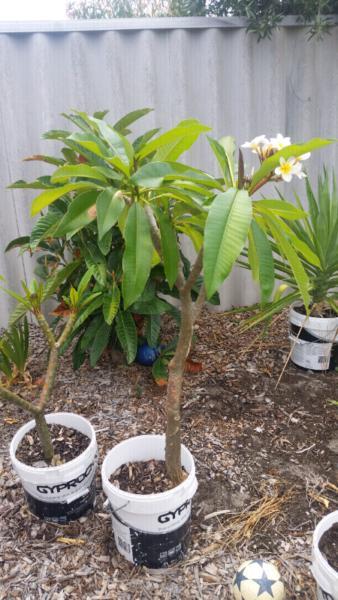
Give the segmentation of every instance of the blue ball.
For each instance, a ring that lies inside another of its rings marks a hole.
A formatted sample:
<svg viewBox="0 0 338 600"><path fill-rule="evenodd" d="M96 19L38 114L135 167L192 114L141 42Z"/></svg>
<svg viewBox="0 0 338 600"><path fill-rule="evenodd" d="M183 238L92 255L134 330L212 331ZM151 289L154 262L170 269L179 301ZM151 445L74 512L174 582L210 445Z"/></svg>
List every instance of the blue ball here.
<svg viewBox="0 0 338 600"><path fill-rule="evenodd" d="M144 366L152 366L159 354L158 348L151 347L146 343L142 343L138 348L136 356L136 361L140 364Z"/></svg>

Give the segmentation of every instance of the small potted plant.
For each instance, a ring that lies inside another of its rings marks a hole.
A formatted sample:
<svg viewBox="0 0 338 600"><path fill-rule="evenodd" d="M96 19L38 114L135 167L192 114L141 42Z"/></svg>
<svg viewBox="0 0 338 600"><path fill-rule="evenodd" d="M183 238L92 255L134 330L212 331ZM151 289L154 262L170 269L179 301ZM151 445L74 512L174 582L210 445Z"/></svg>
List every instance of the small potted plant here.
<svg viewBox="0 0 338 600"><path fill-rule="evenodd" d="M161 134L152 130L129 142L127 126L143 111L137 111L112 126L101 118L77 112L74 118L82 124L83 133L69 136L62 133L62 142L81 154L90 153L97 165L59 166L48 181L48 187L32 201L32 214L37 213L67 194L68 204L63 222L70 221L75 210L86 220L89 209L92 220L98 219L104 191L104 210L111 223L116 223L124 240L121 281L121 293L124 312L130 317L120 328L127 344L131 344L135 329L129 326L132 311L137 312L138 303L147 304L147 283L154 260L161 263L168 289L176 289L180 303L180 330L174 354L168 365L167 409L167 427L165 435L145 435L125 440L108 452L102 467L103 488L109 499L117 548L131 562L152 567L165 566L183 556L188 546L191 502L197 486L193 456L181 443L181 422L180 405L184 371L191 346L194 326L206 299L211 299L229 274L249 235L254 237L265 287L273 287L273 271L264 271L266 263L260 252L268 248L272 253L266 230L270 228L279 232L279 241L290 257L292 270L297 274L300 260L285 237L279 201L270 201L269 207L261 200L253 201L251 196L267 182L281 178L275 171L279 169L301 175L300 157L315 148L328 144L330 140L315 140L286 148L265 148L259 169L250 177L246 176L241 150L236 166L234 141L230 136L219 141L209 140L221 168L222 178L216 178L177 160L209 128L194 119L183 121L174 128ZM182 255L181 233L190 238L197 253L194 262L188 269ZM282 215L287 218L293 207L284 205ZM257 147L265 143L265 138L256 143Z"/></svg>
<svg viewBox="0 0 338 600"><path fill-rule="evenodd" d="M331 187L328 174L325 169L323 175L318 178L318 190L316 195L310 183L306 179L306 190L308 213L298 194L296 198L295 212L297 208L302 213L295 213L295 220L285 221L283 227L288 240L299 252L302 270L296 277L281 246L271 237L274 267L277 278L282 281L284 295L267 304L245 323L248 327L260 322L286 307L290 306L289 319L290 325L291 359L295 364L304 368L319 371L333 369L338 366L338 295L337 291L338 277L338 194L334 174ZM306 304L302 296L300 282L307 287ZM245 254L249 259L248 263L241 261L242 266L250 266L250 245ZM280 201L288 205L281 195Z"/></svg>
<svg viewBox="0 0 338 600"><path fill-rule="evenodd" d="M318 600L338 600L338 510L325 516L318 524L314 532L312 554L312 565L311 569L318 586L317 590Z"/></svg>
<svg viewBox="0 0 338 600"><path fill-rule="evenodd" d="M42 304L55 291L69 271L69 266L53 274L46 286L33 281L29 288L23 284L25 294L21 296L9 290L5 290L19 302L13 317L14 321L28 312L32 314L44 335L49 346L49 354L46 372L38 400L31 401L0 383L0 398L4 401L10 403L27 412L33 419L20 428L14 436L10 445L10 456L13 467L21 480L29 507L32 512L43 519L63 523L79 517L93 506L95 498L95 474L97 463L97 449L95 431L89 422L81 416L71 413L57 413L45 414L51 398L58 366L60 349L70 335L76 321L80 308L86 305L90 297L86 289L92 275L89 271L81 281L77 290L71 288L69 297L65 297L64 301L68 308L68 318L60 334L56 336L42 313Z"/></svg>

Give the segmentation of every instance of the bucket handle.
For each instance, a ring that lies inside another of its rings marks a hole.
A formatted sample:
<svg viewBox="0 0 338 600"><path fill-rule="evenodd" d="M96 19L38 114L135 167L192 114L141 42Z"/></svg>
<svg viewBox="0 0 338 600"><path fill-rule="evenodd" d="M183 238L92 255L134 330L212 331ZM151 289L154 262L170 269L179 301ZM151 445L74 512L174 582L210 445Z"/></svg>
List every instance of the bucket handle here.
<svg viewBox="0 0 338 600"><path fill-rule="evenodd" d="M108 499L107 499L105 503L104 504L113 515L119 517L115 514L117 513L121 510L128 506L128 503L129 505L130 501L128 501L119 507L115 509L112 506Z"/></svg>

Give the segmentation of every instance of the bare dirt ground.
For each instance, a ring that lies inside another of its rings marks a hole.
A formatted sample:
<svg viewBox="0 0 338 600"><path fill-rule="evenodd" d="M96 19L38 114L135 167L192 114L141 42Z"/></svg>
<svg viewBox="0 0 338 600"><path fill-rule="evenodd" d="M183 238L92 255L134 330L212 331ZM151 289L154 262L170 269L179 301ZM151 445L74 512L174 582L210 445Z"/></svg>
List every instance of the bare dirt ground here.
<svg viewBox="0 0 338 600"><path fill-rule="evenodd" d="M241 317L204 313L197 329L192 358L203 363L203 371L186 376L183 404L183 441L195 456L199 489L193 503L192 542L186 561L167 570L157 571L133 567L117 554L112 537L110 517L105 507L99 474L97 478L97 504L94 512L64 527L41 522L27 511L21 486L9 463L8 445L14 433L27 417L11 407L0 404L1 438L1 529L0 598L4 600L66 599L71 598L84 600L107 599L131 600L157 598L165 599L232 599L231 582L235 571L242 561L255 557L273 560L281 571L290 600L312 600L316 599L315 586L310 572L311 540L314 526L322 516L338 507L338 461L337 408L329 401L338 400L338 372L310 373L289 364L277 389L275 387L288 351L286 318L278 319L268 337L256 340L257 329L239 336L238 327ZM164 405L165 388L157 386L152 380L149 368L114 363L109 355L96 368L91 370L86 363L76 374L72 371L70 357L63 358L53 398L54 410L74 411L88 417L96 429L101 462L106 452L118 442L135 434L163 432L165 421ZM32 330L33 354L29 367L34 382L38 384L46 357L46 348L38 333ZM33 398L36 388L32 387L26 394Z"/></svg>

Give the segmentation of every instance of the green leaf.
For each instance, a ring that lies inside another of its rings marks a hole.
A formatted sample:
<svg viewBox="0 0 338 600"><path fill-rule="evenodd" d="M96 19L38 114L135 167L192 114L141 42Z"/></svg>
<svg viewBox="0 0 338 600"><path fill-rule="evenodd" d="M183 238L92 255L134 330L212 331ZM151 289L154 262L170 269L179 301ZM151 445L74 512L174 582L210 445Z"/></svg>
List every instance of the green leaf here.
<svg viewBox="0 0 338 600"><path fill-rule="evenodd" d="M77 287L77 291L78 293L79 299L81 299L87 288L92 277L93 277L94 269L88 269L82 277Z"/></svg>
<svg viewBox="0 0 338 600"><path fill-rule="evenodd" d="M117 336L123 350L126 356L128 364L132 363L135 359L137 351L137 332L134 320L130 312L119 311L116 317L116 323L115 327Z"/></svg>
<svg viewBox="0 0 338 600"><path fill-rule="evenodd" d="M23 180L18 180L12 184L8 185L8 189L49 189L51 188L50 181L50 177L48 176L42 176L44 177L40 177L35 181L31 182L27 182Z"/></svg>
<svg viewBox="0 0 338 600"><path fill-rule="evenodd" d="M138 153L152 137L157 134L160 130L159 128L155 128L149 131L148 131L137 138L134 140L133 145L135 153Z"/></svg>
<svg viewBox="0 0 338 600"><path fill-rule="evenodd" d="M160 331L161 324L161 320L160 315L156 315L152 314L147 317L145 333L148 345L152 347L156 347L158 343Z"/></svg>
<svg viewBox="0 0 338 600"><path fill-rule="evenodd" d="M81 343L83 336L80 336L75 345L72 354L72 363L74 371L78 370L81 367L85 360L86 356L86 352L81 349Z"/></svg>
<svg viewBox="0 0 338 600"><path fill-rule="evenodd" d="M165 212L157 211L157 216L160 229L163 260L165 273L169 286L172 290L177 278L179 261L179 251L176 231L171 222L169 215Z"/></svg>
<svg viewBox="0 0 338 600"><path fill-rule="evenodd" d="M115 156L123 163L129 166L133 159L134 155L134 151L132 146L126 137L125 137L115 130L104 121L93 118L89 119L95 123L101 135L107 143Z"/></svg>
<svg viewBox="0 0 338 600"><path fill-rule="evenodd" d="M111 292L104 296L103 307L103 312L104 318L107 324L111 325L118 311L120 303L120 291L118 285L114 284Z"/></svg>
<svg viewBox="0 0 338 600"><path fill-rule="evenodd" d="M236 186L235 185L235 166L234 162L235 158L236 145L235 138L231 136L223 136L218 142L223 148L225 152L227 158L228 178L232 183L232 187Z"/></svg>
<svg viewBox="0 0 338 600"><path fill-rule="evenodd" d="M218 162L227 187L234 187L235 183L234 179L233 160L233 153L232 156L232 161L228 156L224 147L221 143L214 139L208 136L209 143L216 157ZM229 138L223 138L224 141ZM233 137L228 139L233 140Z"/></svg>
<svg viewBox="0 0 338 600"><path fill-rule="evenodd" d="M112 245L113 230L112 229L106 233L101 240L99 238L98 242L98 246L103 255L106 256L108 255L111 249Z"/></svg>
<svg viewBox="0 0 338 600"><path fill-rule="evenodd" d="M136 158L143 158L164 147L168 147L161 158L161 159L176 160L184 150L189 148L198 136L203 132L210 131L209 127L204 125L197 120L193 119L184 121L176 127L159 136L145 145L138 154ZM187 139L187 145L185 149L184 139Z"/></svg>
<svg viewBox="0 0 338 600"><path fill-rule="evenodd" d="M253 193L255 186L274 170L280 163L280 159L282 156L286 160L291 157L295 157L296 158L306 153L322 147L324 147L337 141L334 139L329 139L313 138L307 142L300 144L293 144L284 148L265 160L263 162L260 168L254 174L249 191L249 193Z"/></svg>
<svg viewBox="0 0 338 600"><path fill-rule="evenodd" d="M150 273L153 251L153 246L151 237L149 220L142 206L138 203L134 203L130 208L128 214L124 232L125 246L122 262L123 272L122 291L125 308L129 307L140 295L143 291Z"/></svg>
<svg viewBox="0 0 338 600"><path fill-rule="evenodd" d="M30 246L32 250L35 250L38 246L41 240L47 237L52 237L60 220L64 215L59 211L51 211L49 210L46 215L42 216L33 227L30 238Z"/></svg>
<svg viewBox="0 0 338 600"><path fill-rule="evenodd" d="M54 233L54 237L60 237L77 232L87 225L95 219L95 215L91 214L89 210L95 203L99 192L91 190L77 195L70 204L67 212L62 219L58 227Z"/></svg>
<svg viewBox="0 0 338 600"><path fill-rule="evenodd" d="M210 298L217 290L229 274L246 241L252 217L252 204L248 194L245 190L238 190L231 188L227 192L217 195L211 205L205 227L204 248L204 258L203 267L207 297Z"/></svg>
<svg viewBox="0 0 338 600"><path fill-rule="evenodd" d="M95 298L85 309L80 312L75 324L75 329L78 329L94 311L101 307L103 303L103 295L100 296Z"/></svg>
<svg viewBox="0 0 338 600"><path fill-rule="evenodd" d="M26 315L28 309L27 306L26 306L21 303L19 303L11 314L9 320L9 326L13 326L15 324L20 320Z"/></svg>
<svg viewBox="0 0 338 600"><path fill-rule="evenodd" d="M147 301L139 301L139 300L132 304L131 309L133 313L144 315L157 314L163 314L170 311L170 305L166 302L159 298L155 297L151 300Z"/></svg>
<svg viewBox="0 0 338 600"><path fill-rule="evenodd" d="M302 218L306 216L306 212L298 208L292 204L284 200L266 199L261 199L253 202L253 208L264 214L266 209L271 210L276 214L286 219L291 220L296 220Z"/></svg>
<svg viewBox="0 0 338 600"><path fill-rule="evenodd" d="M52 275L50 277L47 283L44 288L42 296L42 301L43 301L52 296L57 290L64 281L69 278L72 273L79 267L80 263L79 261L75 261L70 263L61 269L57 271Z"/></svg>
<svg viewBox="0 0 338 600"><path fill-rule="evenodd" d="M155 189L161 186L164 180L170 181L173 180L181 180L200 184L209 187L223 190L222 185L206 173L180 163L174 162L151 162L144 165L137 170L131 178L132 182L141 187Z"/></svg>
<svg viewBox="0 0 338 600"><path fill-rule="evenodd" d="M47 190L39 195L33 200L31 210L31 216L34 216L57 199L73 191L79 190L83 190L97 187L96 184L90 182L84 183L78 182L80 183L73 183Z"/></svg>
<svg viewBox="0 0 338 600"><path fill-rule="evenodd" d="M99 194L96 201L97 213L97 219L99 240L101 240L106 233L115 225L119 217L125 206L124 201L114 188L108 188Z"/></svg>
<svg viewBox="0 0 338 600"><path fill-rule="evenodd" d="M86 351L91 344L95 336L98 329L103 322L102 314L98 314L92 318L88 325L86 322L86 327L81 339L80 347L82 351Z"/></svg>
<svg viewBox="0 0 338 600"><path fill-rule="evenodd" d="M52 139L63 140L69 136L69 131L63 130L50 130L46 132L41 136L45 139Z"/></svg>
<svg viewBox="0 0 338 600"><path fill-rule="evenodd" d="M129 132L127 127L150 112L154 110L151 108L145 108L143 109L136 110L127 114L115 123L113 127L118 132L123 135L127 135Z"/></svg>
<svg viewBox="0 0 338 600"><path fill-rule="evenodd" d="M93 274L96 280L100 285L105 286L107 277L107 263L105 257L95 245L88 242L86 246L83 250L85 257L86 264L89 269L93 268Z"/></svg>
<svg viewBox="0 0 338 600"><path fill-rule="evenodd" d="M93 368L95 366L102 355L108 344L111 331L111 327L104 321L101 325L97 331L90 349L89 355L90 359L90 364Z"/></svg>
<svg viewBox="0 0 338 600"><path fill-rule="evenodd" d="M258 275L261 291L261 301L264 303L268 301L274 288L275 277L274 279L274 264L271 246L265 232L259 226L255 221L252 221L251 227L252 239L256 250L258 266Z"/></svg>
<svg viewBox="0 0 338 600"><path fill-rule="evenodd" d="M5 251L6 252L14 248L19 248L23 246L24 245L29 244L30 240L30 237L28 236L22 236L14 239L6 246Z"/></svg>
<svg viewBox="0 0 338 600"><path fill-rule="evenodd" d="M66 181L71 178L88 178L101 181L106 183L107 181L106 177L103 175L99 169L86 164L79 164L75 165L69 165L63 166L56 170L51 177L51 181L54 183L62 183Z"/></svg>
<svg viewBox="0 0 338 600"><path fill-rule="evenodd" d="M308 307L310 300L310 293L309 295L310 283L300 259L297 254L292 245L284 234L283 229L280 227L277 219L271 216L266 216L265 219L270 229L272 236L279 248L279 250L286 258L294 275L297 285L305 306Z"/></svg>

